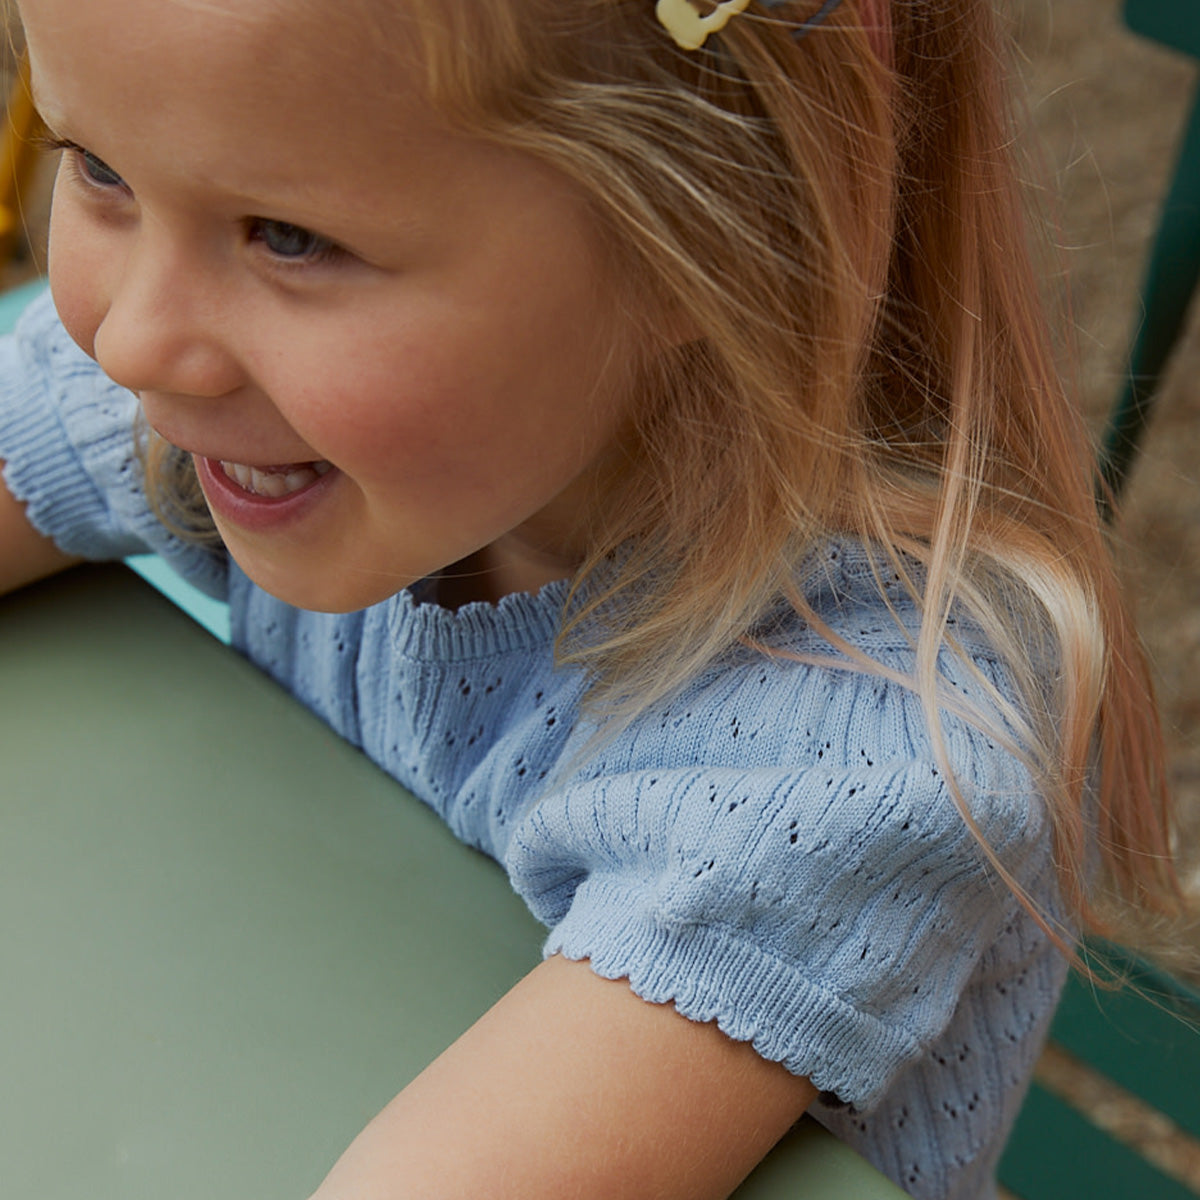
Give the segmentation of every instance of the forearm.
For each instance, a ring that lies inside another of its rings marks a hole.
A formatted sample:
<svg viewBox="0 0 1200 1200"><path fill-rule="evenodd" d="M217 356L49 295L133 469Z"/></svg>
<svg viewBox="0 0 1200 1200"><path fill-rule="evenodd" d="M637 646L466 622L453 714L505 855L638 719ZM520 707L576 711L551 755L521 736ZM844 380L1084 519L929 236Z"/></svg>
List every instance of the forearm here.
<svg viewBox="0 0 1200 1200"><path fill-rule="evenodd" d="M686 1021L669 1006L650 1005L635 996L624 981L599 980L586 965L553 958L532 973L394 1100L344 1155L312 1200L438 1200L485 1196L492 1200L717 1200L727 1196L807 1107L814 1093L810 1084L763 1060L748 1046L729 1040L714 1027Z"/></svg>
<svg viewBox="0 0 1200 1200"><path fill-rule="evenodd" d="M65 554L49 539L39 534L27 520L24 506L13 497L3 482L3 463L0 463L0 593L10 591L66 568L78 560Z"/></svg>

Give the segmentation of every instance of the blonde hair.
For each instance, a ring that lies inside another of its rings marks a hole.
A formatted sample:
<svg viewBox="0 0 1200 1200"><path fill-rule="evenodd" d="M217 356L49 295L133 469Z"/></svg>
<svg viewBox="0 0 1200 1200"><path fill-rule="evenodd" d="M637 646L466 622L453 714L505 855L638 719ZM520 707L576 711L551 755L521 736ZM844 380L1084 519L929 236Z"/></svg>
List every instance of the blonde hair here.
<svg viewBox="0 0 1200 1200"><path fill-rule="evenodd" d="M612 502L597 512L559 649L594 672L593 700L627 713L661 697L750 631L781 594L867 671L878 667L835 639L793 584L800 558L833 534L879 547L880 569L898 574L922 609L914 680L937 746L946 700L936 666L954 612L982 626L1016 682L1019 706L994 697L1010 740L1034 768L1052 809L1063 893L1087 928L1113 929L1089 886L1086 859L1092 839L1124 904L1170 910L1178 905L1161 743L1147 670L1112 567L1094 502L1090 443L1057 373L1029 256L995 18L986 0L892 0L890 64L877 58L855 0L798 43L788 30L816 7L810 0L747 11L697 54L678 50L655 21L653 0L412 0L434 104L467 130L550 163L579 184L608 230L631 294L652 295L694 339L663 348L642 369L639 447ZM383 23L380 3L362 3Z"/></svg>

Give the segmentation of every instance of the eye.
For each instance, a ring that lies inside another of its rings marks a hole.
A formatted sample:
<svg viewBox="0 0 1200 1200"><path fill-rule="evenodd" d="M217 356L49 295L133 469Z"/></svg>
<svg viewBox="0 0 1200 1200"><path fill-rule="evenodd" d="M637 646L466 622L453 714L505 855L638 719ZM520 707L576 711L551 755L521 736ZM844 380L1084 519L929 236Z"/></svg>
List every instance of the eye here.
<svg viewBox="0 0 1200 1200"><path fill-rule="evenodd" d="M251 240L259 243L274 256L282 259L319 262L336 255L340 249L327 238L295 225L277 220L254 218L250 223L249 233Z"/></svg>
<svg viewBox="0 0 1200 1200"><path fill-rule="evenodd" d="M47 132L32 138L34 144L51 151L63 151L69 155L74 170L81 179L90 185L101 188L125 188L126 184L122 177L101 159L77 143Z"/></svg>
<svg viewBox="0 0 1200 1200"><path fill-rule="evenodd" d="M123 178L114 171L102 160L87 150L79 148L75 151L80 171L90 183L103 187L125 187Z"/></svg>

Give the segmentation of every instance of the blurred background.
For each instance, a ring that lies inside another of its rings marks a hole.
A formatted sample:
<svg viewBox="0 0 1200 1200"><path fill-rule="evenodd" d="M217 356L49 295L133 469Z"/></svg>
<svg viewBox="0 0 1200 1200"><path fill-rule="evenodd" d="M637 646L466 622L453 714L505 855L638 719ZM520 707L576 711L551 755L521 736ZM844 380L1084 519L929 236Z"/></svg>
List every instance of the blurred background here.
<svg viewBox="0 0 1200 1200"><path fill-rule="evenodd" d="M1122 384L1127 351L1139 317L1138 294L1148 241L1158 223L1162 196L1196 84L1196 61L1140 39L1123 28L1116 0L1013 0L1006 6L1019 50L1031 135L1036 141L1066 275L1047 284L1066 299L1073 319L1078 377L1082 401L1097 431ZM1127 488L1117 531L1120 557L1134 584L1143 633L1155 665L1170 756L1171 781L1185 811L1184 861L1191 890L1200 891L1200 350L1194 305L1189 331L1172 360L1149 431Z"/></svg>

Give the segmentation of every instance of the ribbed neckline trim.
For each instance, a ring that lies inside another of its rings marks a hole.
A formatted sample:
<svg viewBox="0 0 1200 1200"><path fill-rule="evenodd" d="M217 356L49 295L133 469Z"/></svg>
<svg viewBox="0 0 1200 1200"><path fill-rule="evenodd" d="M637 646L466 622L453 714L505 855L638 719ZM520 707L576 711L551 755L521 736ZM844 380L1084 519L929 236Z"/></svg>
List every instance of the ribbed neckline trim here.
<svg viewBox="0 0 1200 1200"><path fill-rule="evenodd" d="M495 603L474 602L452 611L424 597L434 594L433 580L423 580L387 601L390 636L399 653L413 660L464 661L504 653L519 653L541 648L550 650L558 634L571 585L569 580L554 581L535 593L512 593ZM878 602L877 571L886 572L886 565L868 546L851 539L833 538L812 549L801 561L796 572L797 584L818 610L860 601ZM766 614L767 623L795 616L787 600L780 596L778 608ZM902 608L907 606L907 597L897 596Z"/></svg>
<svg viewBox="0 0 1200 1200"><path fill-rule="evenodd" d="M527 652L544 647L549 652L559 631L570 585L566 579L549 583L536 593L512 593L495 603L473 602L453 611L419 597L430 588L426 582L400 592L389 601L388 626L392 642L399 653L411 659L433 661L461 661L491 657L497 654Z"/></svg>

